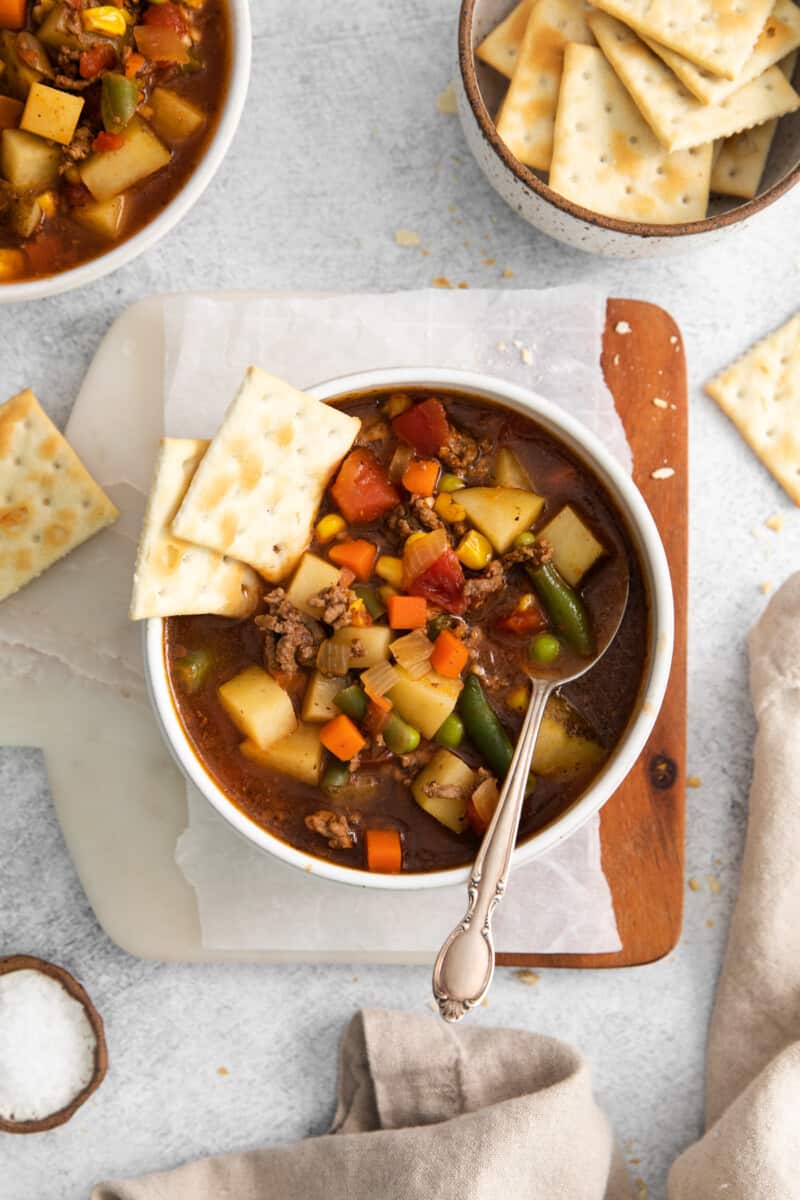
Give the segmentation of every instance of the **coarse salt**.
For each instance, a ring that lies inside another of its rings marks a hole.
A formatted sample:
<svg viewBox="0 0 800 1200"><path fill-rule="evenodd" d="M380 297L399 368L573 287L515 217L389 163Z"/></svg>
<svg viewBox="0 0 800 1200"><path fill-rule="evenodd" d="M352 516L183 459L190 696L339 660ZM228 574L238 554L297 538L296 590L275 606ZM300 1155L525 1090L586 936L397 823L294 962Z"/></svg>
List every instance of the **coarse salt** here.
<svg viewBox="0 0 800 1200"><path fill-rule="evenodd" d="M630 323L624 320L617 322L615 330L618 334L623 335L631 333L632 329Z"/></svg>
<svg viewBox="0 0 800 1200"><path fill-rule="evenodd" d="M403 247L418 247L421 243L421 237L419 233L409 229L402 228L395 231L394 238L397 245Z"/></svg>
<svg viewBox="0 0 800 1200"><path fill-rule="evenodd" d="M659 397L654 397L652 400L652 404L656 407L662 409L666 409L669 407L668 402L663 399Z"/></svg>
<svg viewBox="0 0 800 1200"><path fill-rule="evenodd" d="M13 1121L42 1120L68 1106L90 1082L95 1068L96 1038L84 1006L70 995L58 981L35 969L23 969L0 976L0 1117Z"/></svg>
<svg viewBox="0 0 800 1200"><path fill-rule="evenodd" d="M668 479L674 476L675 470L670 467L662 467L651 472L651 478L655 480L663 480Z"/></svg>

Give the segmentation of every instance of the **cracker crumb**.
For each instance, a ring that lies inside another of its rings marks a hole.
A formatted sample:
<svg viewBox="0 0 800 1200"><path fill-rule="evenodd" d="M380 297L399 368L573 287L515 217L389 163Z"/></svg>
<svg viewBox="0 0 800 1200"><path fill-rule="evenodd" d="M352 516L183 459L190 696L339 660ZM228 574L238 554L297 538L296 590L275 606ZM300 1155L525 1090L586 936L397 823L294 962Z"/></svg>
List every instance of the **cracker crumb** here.
<svg viewBox="0 0 800 1200"><path fill-rule="evenodd" d="M637 1200L648 1200L649 1192L647 1185L643 1179L637 1178L635 1182L637 1190Z"/></svg>
<svg viewBox="0 0 800 1200"><path fill-rule="evenodd" d="M470 287L469 286L468 282L464 281L460 281L457 285L458 288L464 290L462 289L467 289Z"/></svg>
<svg viewBox="0 0 800 1200"><path fill-rule="evenodd" d="M503 278L515 278L515 273L512 269L507 267L503 271Z"/></svg>
<svg viewBox="0 0 800 1200"><path fill-rule="evenodd" d="M448 278L443 276L433 278L432 285L437 288L452 288L452 284Z"/></svg>
<svg viewBox="0 0 800 1200"><path fill-rule="evenodd" d="M782 531L783 525L783 518L780 513L775 513L765 520L766 527L776 532Z"/></svg>
<svg viewBox="0 0 800 1200"><path fill-rule="evenodd" d="M527 347L523 347L520 351L520 358L523 364L527 365L531 365L533 361L533 356L531 350Z"/></svg>
<svg viewBox="0 0 800 1200"><path fill-rule="evenodd" d="M706 927L710 929L715 927L715 923L713 919L707 919L706 922Z"/></svg>
<svg viewBox="0 0 800 1200"><path fill-rule="evenodd" d="M506 343L502 341L497 343L497 350L501 352L506 352L508 348Z"/></svg>
<svg viewBox="0 0 800 1200"><path fill-rule="evenodd" d="M540 976L536 971L524 968L515 971L514 973L517 979L526 986L536 986L540 981Z"/></svg>
<svg viewBox="0 0 800 1200"><path fill-rule="evenodd" d="M482 263L486 266L493 266L496 262L496 258L484 258Z"/></svg>
<svg viewBox="0 0 800 1200"><path fill-rule="evenodd" d="M771 591L773 586L770 581L763 581L759 586L759 590L765 595L769 594Z"/></svg>
<svg viewBox="0 0 800 1200"><path fill-rule="evenodd" d="M663 399L659 397L652 398L652 405L660 409L668 409L669 407L668 402Z"/></svg>
<svg viewBox="0 0 800 1200"><path fill-rule="evenodd" d="M218 1076L223 1077L228 1076L230 1072L225 1066L218 1067L216 1072Z"/></svg>
<svg viewBox="0 0 800 1200"><path fill-rule="evenodd" d="M457 107L455 89L452 81L442 92L437 95L436 102L436 108L439 113L445 115L453 115L457 114Z"/></svg>
<svg viewBox="0 0 800 1200"><path fill-rule="evenodd" d="M427 257L429 256L430 252L427 248L422 248L421 252L422 256Z"/></svg>
<svg viewBox="0 0 800 1200"><path fill-rule="evenodd" d="M628 321L618 321L615 327L616 332L621 335L625 335L632 332L631 326Z"/></svg>
<svg viewBox="0 0 800 1200"><path fill-rule="evenodd" d="M484 997L480 1002L480 1006L483 1008L489 1008L489 1001L488 997Z"/></svg>
<svg viewBox="0 0 800 1200"><path fill-rule="evenodd" d="M632 1165L640 1165L641 1161L640 1157L631 1157L628 1162Z"/></svg>
<svg viewBox="0 0 800 1200"><path fill-rule="evenodd" d="M701 889L701 885L697 879L691 876L688 880L688 886L691 891L695 892L699 892Z"/></svg>
<svg viewBox="0 0 800 1200"><path fill-rule="evenodd" d="M448 206L448 211L452 214L456 213L458 211L456 206L452 204Z"/></svg>
<svg viewBox="0 0 800 1200"><path fill-rule="evenodd" d="M351 981L354 985L355 984L359 983L359 978L358 976L354 976Z"/></svg>
<svg viewBox="0 0 800 1200"><path fill-rule="evenodd" d="M675 470L670 467L662 467L651 472L651 478L655 480L662 480L672 478L675 474Z"/></svg>
<svg viewBox="0 0 800 1200"><path fill-rule="evenodd" d="M710 890L713 895L719 895L721 891L721 885L720 881L716 875L706 875Z"/></svg>
<svg viewBox="0 0 800 1200"><path fill-rule="evenodd" d="M697 775L691 775L687 777L686 782L688 787L693 788L698 788L702 786L702 779Z"/></svg>
<svg viewBox="0 0 800 1200"><path fill-rule="evenodd" d="M403 247L418 247L421 243L421 238L419 233L410 229L400 228L395 231L394 235L394 239L397 245Z"/></svg>

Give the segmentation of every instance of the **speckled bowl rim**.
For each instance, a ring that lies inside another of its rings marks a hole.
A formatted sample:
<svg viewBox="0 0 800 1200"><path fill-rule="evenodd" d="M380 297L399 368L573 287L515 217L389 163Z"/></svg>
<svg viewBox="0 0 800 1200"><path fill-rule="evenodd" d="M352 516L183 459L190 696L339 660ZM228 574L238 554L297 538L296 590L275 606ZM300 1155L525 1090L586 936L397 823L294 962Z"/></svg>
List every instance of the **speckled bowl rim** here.
<svg viewBox="0 0 800 1200"><path fill-rule="evenodd" d="M108 1064L107 1046L102 1018L85 989L71 973L59 965L30 955L12 955L0 958L0 976L24 970L34 970L58 982L70 996L81 1004L85 1011L95 1037L95 1054L93 1074L87 1085L78 1093L68 1105L44 1118L36 1120L15 1121L0 1117L0 1133L29 1134L48 1131L66 1123L100 1086L106 1075Z"/></svg>
<svg viewBox="0 0 800 1200"><path fill-rule="evenodd" d="M472 34L475 10L478 0L462 0L458 26L458 56L459 70L468 102L483 137L505 167L524 185L554 207L575 218L601 229L643 238L674 238L704 234L738 224L766 208L792 188L800 179L800 163L760 195L726 212L697 221L669 225L628 221L605 216L576 204L553 190L515 157L499 136L484 102L477 79L472 42Z"/></svg>

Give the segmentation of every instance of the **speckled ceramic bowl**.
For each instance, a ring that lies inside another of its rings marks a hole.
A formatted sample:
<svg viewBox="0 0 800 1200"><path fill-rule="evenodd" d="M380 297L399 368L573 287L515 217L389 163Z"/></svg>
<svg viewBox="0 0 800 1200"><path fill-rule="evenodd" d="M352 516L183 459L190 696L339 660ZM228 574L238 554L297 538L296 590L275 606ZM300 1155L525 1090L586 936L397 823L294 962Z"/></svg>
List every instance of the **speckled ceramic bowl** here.
<svg viewBox="0 0 800 1200"><path fill-rule="evenodd" d="M459 114L468 145L491 185L524 219L553 238L590 253L630 259L686 254L720 239L725 234L750 226L768 207L787 193L800 180L800 112L781 119L758 195L750 201L714 199L706 219L668 226L611 219L583 208L551 189L533 170L520 163L499 138L493 120L507 83L494 69L474 58L474 49L505 17L518 0L462 0L458 31L458 58L455 83Z"/></svg>

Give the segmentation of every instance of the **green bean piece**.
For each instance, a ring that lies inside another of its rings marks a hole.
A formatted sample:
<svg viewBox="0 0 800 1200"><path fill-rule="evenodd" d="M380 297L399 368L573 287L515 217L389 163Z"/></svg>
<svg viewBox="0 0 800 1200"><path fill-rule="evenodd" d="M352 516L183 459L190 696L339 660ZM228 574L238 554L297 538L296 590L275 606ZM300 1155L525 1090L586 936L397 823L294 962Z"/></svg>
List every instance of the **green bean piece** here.
<svg viewBox="0 0 800 1200"><path fill-rule="evenodd" d="M513 755L513 744L488 701L477 676L471 673L466 679L459 701L458 707L467 735L498 779L502 780L507 774Z"/></svg>
<svg viewBox="0 0 800 1200"><path fill-rule="evenodd" d="M458 747L463 739L464 735L464 725L462 720L456 713L452 713L443 723L435 734L435 741L442 746L453 749Z"/></svg>
<svg viewBox="0 0 800 1200"><path fill-rule="evenodd" d="M359 722L364 718L367 708L367 699L363 690L358 685L354 684L339 692L334 698L335 705L344 713L354 721Z"/></svg>
<svg viewBox="0 0 800 1200"><path fill-rule="evenodd" d="M342 763L332 763L324 773L322 781L322 788L325 792L329 793L349 784L350 780L350 773L347 766Z"/></svg>
<svg viewBox="0 0 800 1200"><path fill-rule="evenodd" d="M517 548L525 547L535 543L536 539L535 535L530 530L526 530L519 534L514 540L513 545Z"/></svg>
<svg viewBox="0 0 800 1200"><path fill-rule="evenodd" d="M213 656L210 650L201 648L190 652L175 661L174 667L182 689L189 694L194 694L200 689L207 679L213 665Z"/></svg>
<svg viewBox="0 0 800 1200"><path fill-rule="evenodd" d="M365 584L355 584L352 589L357 596L361 599L369 615L374 619L378 619L386 612L386 608L376 591L373 587Z"/></svg>
<svg viewBox="0 0 800 1200"><path fill-rule="evenodd" d="M465 487L465 481L461 478L454 474L447 473L443 473L439 481L438 488L438 492L452 493Z"/></svg>
<svg viewBox="0 0 800 1200"><path fill-rule="evenodd" d="M389 750L398 755L407 754L417 749L420 743L420 734L418 730L404 721L397 714L392 713L381 730L384 741Z"/></svg>
<svg viewBox="0 0 800 1200"><path fill-rule="evenodd" d="M560 641L554 634L540 633L533 638L529 646L529 656L535 663L545 666L550 665L558 658L561 648Z"/></svg>
<svg viewBox="0 0 800 1200"><path fill-rule="evenodd" d="M106 132L119 132L126 127L135 113L139 102L139 93L135 82L116 72L109 72L103 76L101 88L101 115Z"/></svg>
<svg viewBox="0 0 800 1200"><path fill-rule="evenodd" d="M588 615L582 601L576 592L568 585L551 561L537 568L527 567L528 573L541 600L555 628L579 654L585 657L591 657L594 651L594 644Z"/></svg>

